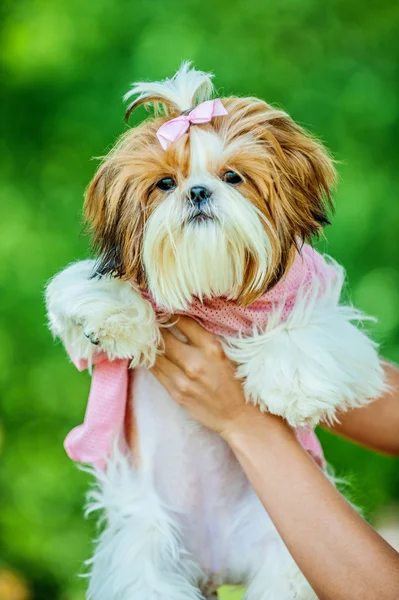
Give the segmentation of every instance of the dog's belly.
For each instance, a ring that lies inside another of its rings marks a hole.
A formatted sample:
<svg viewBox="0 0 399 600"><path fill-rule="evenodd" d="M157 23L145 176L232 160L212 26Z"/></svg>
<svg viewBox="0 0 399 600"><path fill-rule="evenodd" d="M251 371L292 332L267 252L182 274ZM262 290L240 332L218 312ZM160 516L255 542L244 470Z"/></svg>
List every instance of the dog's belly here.
<svg viewBox="0 0 399 600"><path fill-rule="evenodd" d="M137 468L152 479L154 487L161 498L172 511L182 528L183 544L205 572L221 575L221 583L238 583L246 579L248 569L254 566L253 554L265 549L265 536L275 541L277 533L230 449L218 435L206 429L190 418L186 411L176 404L152 374L143 369L136 369L131 387L133 415L136 430L134 441Z"/></svg>

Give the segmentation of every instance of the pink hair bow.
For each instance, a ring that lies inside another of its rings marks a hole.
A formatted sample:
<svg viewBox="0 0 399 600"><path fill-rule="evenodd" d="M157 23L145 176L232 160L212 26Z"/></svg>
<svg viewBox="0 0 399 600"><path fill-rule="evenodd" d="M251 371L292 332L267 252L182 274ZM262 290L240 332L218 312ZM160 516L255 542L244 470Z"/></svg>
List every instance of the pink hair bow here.
<svg viewBox="0 0 399 600"><path fill-rule="evenodd" d="M220 99L217 99L205 101L197 106L186 115L182 115L166 122L159 128L156 135L163 149L166 150L170 144L180 139L189 128L191 124L200 124L210 122L214 116L224 116L228 114Z"/></svg>

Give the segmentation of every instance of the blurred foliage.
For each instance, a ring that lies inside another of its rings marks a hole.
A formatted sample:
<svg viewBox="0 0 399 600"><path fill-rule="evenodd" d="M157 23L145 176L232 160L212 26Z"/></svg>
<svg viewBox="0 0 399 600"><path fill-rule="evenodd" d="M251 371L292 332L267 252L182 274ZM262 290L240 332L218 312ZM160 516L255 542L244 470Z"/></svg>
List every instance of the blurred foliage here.
<svg viewBox="0 0 399 600"><path fill-rule="evenodd" d="M4 0L1 9L2 123L0 273L3 318L0 329L1 440L0 581L1 599L83 600L85 583L76 576L90 552L93 523L84 523L81 512L88 477L67 460L61 445L65 435L83 416L90 378L78 372L69 364L60 345L54 345L46 327L42 295L45 282L67 263L88 255L89 242L81 232L81 196L97 165L89 157L103 155L124 129L121 97L133 80L169 77L184 58L191 58L199 68L215 71L221 93L255 94L284 107L295 119L322 137L339 161L340 183L336 196L337 214L321 246L347 267L351 296L359 307L380 318L374 332L384 355L399 362L398 186L399 90L399 46L398 42L399 6L396 0L332 0L324 3L317 0L186 0L68 0ZM322 433L327 456L339 474L353 474L358 501L372 516L379 507L399 497L398 463Z"/></svg>

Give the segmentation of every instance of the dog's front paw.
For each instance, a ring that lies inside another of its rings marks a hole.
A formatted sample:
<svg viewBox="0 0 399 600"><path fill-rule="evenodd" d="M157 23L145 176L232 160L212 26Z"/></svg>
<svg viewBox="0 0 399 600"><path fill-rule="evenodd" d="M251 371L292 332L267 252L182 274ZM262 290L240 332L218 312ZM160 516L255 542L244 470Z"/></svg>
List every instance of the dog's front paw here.
<svg viewBox="0 0 399 600"><path fill-rule="evenodd" d="M335 410L335 406L331 401L331 396L326 400L320 395L319 397L311 396L301 389L300 381L297 386L292 377L289 383L282 379L278 381L273 380L273 376L262 385L258 378L251 377L252 373L244 381L244 390L247 402L257 405L262 412L268 412L285 419L291 427L315 427L321 420L334 420ZM238 376L241 380L243 373L243 369L238 368Z"/></svg>
<svg viewBox="0 0 399 600"><path fill-rule="evenodd" d="M92 277L95 270L95 261L81 261L70 266L53 278L47 288L46 297L50 328L55 336L61 339L73 360L86 359L90 361L95 353L102 352L106 353L110 359L123 358L130 358L132 367L140 365L151 367L154 362L161 339L159 328L154 310L149 302L127 282L110 276L102 277Z"/></svg>
<svg viewBox="0 0 399 600"><path fill-rule="evenodd" d="M95 351L106 353L110 359L121 358L131 358L131 367L142 366L150 368L154 363L161 340L160 332L153 309L149 302L141 297L137 292L133 292L137 297L131 298L129 304L116 307L114 311L104 313L98 310L83 321L82 326L82 332L84 336L94 347Z"/></svg>
<svg viewBox="0 0 399 600"><path fill-rule="evenodd" d="M87 340L88 339L93 345L97 345L96 346L100 344L100 341L97 336L96 332L84 330L83 333Z"/></svg>
<svg viewBox="0 0 399 600"><path fill-rule="evenodd" d="M331 398L326 402L322 398L310 397L306 395L306 392L301 392L299 388L296 393L288 389L286 396L279 389L268 395L266 403L262 398L258 397L257 402L261 410L269 412L286 420L290 426L296 428L309 427L313 428L322 421L335 421L336 405L331 405Z"/></svg>
<svg viewBox="0 0 399 600"><path fill-rule="evenodd" d="M353 408L362 406L381 395L386 389L383 372L376 346L362 330L353 325L352 321L359 318L359 313L350 307L343 307L333 303L312 309L304 320L302 312L292 314L288 323L283 323L265 332L256 334L252 337L228 340L225 346L226 354L238 364L237 376L244 380L244 388L247 400L259 405L261 409L282 417L293 427L314 426L320 422L332 423L337 419L337 415Z"/></svg>

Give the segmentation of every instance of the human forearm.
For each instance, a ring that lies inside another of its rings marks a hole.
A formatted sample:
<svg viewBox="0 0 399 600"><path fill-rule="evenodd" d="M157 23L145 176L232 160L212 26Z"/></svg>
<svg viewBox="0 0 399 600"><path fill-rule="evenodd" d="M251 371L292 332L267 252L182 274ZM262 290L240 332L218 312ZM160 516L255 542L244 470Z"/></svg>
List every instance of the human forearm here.
<svg viewBox="0 0 399 600"><path fill-rule="evenodd" d="M380 399L364 407L352 410L339 416L339 421L330 426L324 426L334 433L370 448L394 456L399 456L399 370L396 366L386 362L384 368L389 389Z"/></svg>
<svg viewBox="0 0 399 600"><path fill-rule="evenodd" d="M270 415L260 415L257 411L249 410L241 414L237 422L223 434L230 445L295 560L321 599L348 600L392 600L397 598L399 587L399 556L352 508L333 486L300 446L289 428L280 420Z"/></svg>
<svg viewBox="0 0 399 600"><path fill-rule="evenodd" d="M399 556L356 513L342 497L301 447L286 422L269 414L262 414L257 407L246 404L241 383L236 377L236 367L225 356L217 340L193 321L182 317L177 326L190 343L183 344L168 331L164 331L165 355L158 356L153 372L172 397L199 423L223 436L232 448L292 555L321 600L397 600L399 587Z"/></svg>

